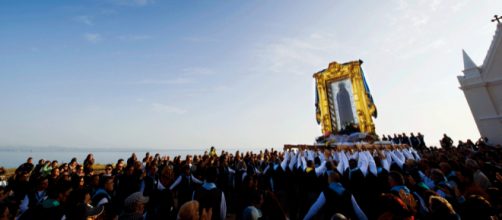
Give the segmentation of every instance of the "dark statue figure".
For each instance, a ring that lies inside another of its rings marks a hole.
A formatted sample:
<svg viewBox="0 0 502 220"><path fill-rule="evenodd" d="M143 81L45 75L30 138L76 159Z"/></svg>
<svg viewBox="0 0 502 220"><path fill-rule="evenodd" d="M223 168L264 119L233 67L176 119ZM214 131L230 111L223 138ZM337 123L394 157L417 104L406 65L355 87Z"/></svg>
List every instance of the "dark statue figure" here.
<svg viewBox="0 0 502 220"><path fill-rule="evenodd" d="M339 90L336 96L337 104L339 113L339 117L341 128L344 128L346 125L355 123L354 116L352 109L352 106L349 93L346 88L344 83L340 83L339 86Z"/></svg>

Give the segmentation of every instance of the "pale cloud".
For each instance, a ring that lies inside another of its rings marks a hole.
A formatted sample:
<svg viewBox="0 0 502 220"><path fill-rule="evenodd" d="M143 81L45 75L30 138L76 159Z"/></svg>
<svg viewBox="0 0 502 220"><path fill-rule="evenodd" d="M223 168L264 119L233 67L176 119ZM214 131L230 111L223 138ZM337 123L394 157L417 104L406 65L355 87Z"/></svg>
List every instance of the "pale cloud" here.
<svg viewBox="0 0 502 220"><path fill-rule="evenodd" d="M408 19L410 19L413 26L418 27L425 25L429 22L429 16L422 14L423 15L418 15L412 16Z"/></svg>
<svg viewBox="0 0 502 220"><path fill-rule="evenodd" d="M408 5L408 1L404 0L398 0L397 3L397 7L396 9L400 11L408 9L409 3Z"/></svg>
<svg viewBox="0 0 502 220"><path fill-rule="evenodd" d="M218 93L223 93L227 94L231 92L232 92L233 88L231 86L225 85L214 85L216 86L201 87L185 88L184 93L183 91L183 96L190 97L198 97L203 94L205 95L209 94Z"/></svg>
<svg viewBox="0 0 502 220"><path fill-rule="evenodd" d="M195 82L195 81L189 78L186 78L180 77L178 78L165 80L159 79L146 79L139 81L133 84L142 84L159 85L186 84L190 84Z"/></svg>
<svg viewBox="0 0 502 220"><path fill-rule="evenodd" d="M433 0L429 3L431 4L429 5L431 10L434 11L436 11L438 9L442 2L440 1L442 0Z"/></svg>
<svg viewBox="0 0 502 220"><path fill-rule="evenodd" d="M255 54L259 59L259 66L267 69L267 72L282 74L295 75L312 74L313 72L312 68L318 68L326 65L330 61L325 59L328 57L332 57L332 51L336 51L337 44L334 36L327 34L314 33L307 36L302 36L294 38L284 38L268 44L259 46Z"/></svg>
<svg viewBox="0 0 502 220"><path fill-rule="evenodd" d="M73 19L78 22L89 26L93 26L94 24L93 17L88 15L80 15L82 16L78 16Z"/></svg>
<svg viewBox="0 0 502 220"><path fill-rule="evenodd" d="M155 3L155 0L112 0L112 2L119 5L130 6L144 6Z"/></svg>
<svg viewBox="0 0 502 220"><path fill-rule="evenodd" d="M124 41L137 41L148 40L153 38L152 36L143 34L144 35L122 35L117 37L119 40Z"/></svg>
<svg viewBox="0 0 502 220"><path fill-rule="evenodd" d="M102 36L98 33L85 33L87 34L83 34L85 35L83 36L85 40L91 43L97 43L103 40Z"/></svg>
<svg viewBox="0 0 502 220"><path fill-rule="evenodd" d="M214 75L215 73L212 69L201 67L190 67L182 69L182 73L183 75L192 76L203 76Z"/></svg>
<svg viewBox="0 0 502 220"><path fill-rule="evenodd" d="M414 48L410 48L407 53L403 53L399 58L400 59L406 59L426 54L433 53L434 51L438 51L434 53L436 53L440 51L446 52L447 41L441 38L440 38L430 42L421 42L418 46Z"/></svg>
<svg viewBox="0 0 502 220"><path fill-rule="evenodd" d="M461 1L455 1L455 4L451 6L451 10L455 12L459 11L465 7L469 1L470 0L465 0Z"/></svg>
<svg viewBox="0 0 502 220"><path fill-rule="evenodd" d="M158 103L152 103L152 110L159 113L179 114L185 114L186 112L186 110L174 106Z"/></svg>
<svg viewBox="0 0 502 220"><path fill-rule="evenodd" d="M215 42L216 40L211 38L203 37L198 37L193 36L189 37L185 37L181 39L188 42L196 43L200 43Z"/></svg>

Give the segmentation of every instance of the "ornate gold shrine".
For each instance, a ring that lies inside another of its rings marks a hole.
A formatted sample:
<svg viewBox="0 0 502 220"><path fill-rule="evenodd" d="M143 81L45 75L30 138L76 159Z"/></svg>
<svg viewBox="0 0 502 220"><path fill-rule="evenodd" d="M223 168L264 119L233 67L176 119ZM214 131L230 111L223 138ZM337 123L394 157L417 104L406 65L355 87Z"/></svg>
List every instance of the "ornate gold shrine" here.
<svg viewBox="0 0 502 220"><path fill-rule="evenodd" d="M374 104L361 67L362 61L359 60L341 64L334 62L330 63L328 68L314 74L313 76L316 81L316 116L317 122L321 124L323 133L330 132L336 134L347 128L349 125L361 132L375 133L375 126L371 117L376 117L376 107ZM341 124L343 120L344 124Z"/></svg>

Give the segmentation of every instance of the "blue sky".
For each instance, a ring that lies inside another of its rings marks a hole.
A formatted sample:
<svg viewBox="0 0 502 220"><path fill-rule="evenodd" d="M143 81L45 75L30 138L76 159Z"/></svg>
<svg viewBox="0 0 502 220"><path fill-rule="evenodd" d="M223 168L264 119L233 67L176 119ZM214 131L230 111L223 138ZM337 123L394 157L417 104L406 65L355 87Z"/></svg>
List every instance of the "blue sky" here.
<svg viewBox="0 0 502 220"><path fill-rule="evenodd" d="M136 147L168 148L217 146L221 148L239 146L280 147L286 143L310 143L321 133L314 116L314 81L311 74L325 68L332 61L344 62L361 59L379 114L375 121L378 134L401 132L422 132L433 146L444 132L456 139L478 138L479 134L457 80L463 67L461 50L465 49L477 64L481 65L495 30L495 24L489 21L494 14L501 14L502 2L465 0L453 1L263 1L184 1L118 0L56 1L15 1L3 0L0 4L0 146Z"/></svg>

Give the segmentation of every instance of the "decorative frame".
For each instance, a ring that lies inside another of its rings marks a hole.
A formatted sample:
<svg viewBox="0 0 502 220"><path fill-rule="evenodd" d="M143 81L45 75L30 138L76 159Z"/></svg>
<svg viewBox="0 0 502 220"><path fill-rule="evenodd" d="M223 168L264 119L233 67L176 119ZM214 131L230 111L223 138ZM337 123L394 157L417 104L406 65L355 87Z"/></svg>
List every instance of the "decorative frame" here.
<svg viewBox="0 0 502 220"><path fill-rule="evenodd" d="M362 60L340 64L333 62L329 64L328 68L318 72L313 75L316 81L316 120L321 124L323 133L329 132L336 134L340 133L344 127L340 123L338 116L339 112L334 100L333 85L345 81L351 84L351 88L348 92L350 93L351 108L353 112L354 122L355 129L361 132L375 133L375 126L373 122L372 116L376 116L376 109L366 84L361 68Z"/></svg>

